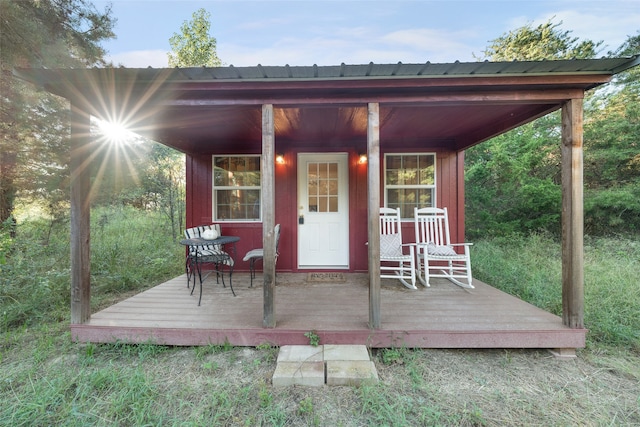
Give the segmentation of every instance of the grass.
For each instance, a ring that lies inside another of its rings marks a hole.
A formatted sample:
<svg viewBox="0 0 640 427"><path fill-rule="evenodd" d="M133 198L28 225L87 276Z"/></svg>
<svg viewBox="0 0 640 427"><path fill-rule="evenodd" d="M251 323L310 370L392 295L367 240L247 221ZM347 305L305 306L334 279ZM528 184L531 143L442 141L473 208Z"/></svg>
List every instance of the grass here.
<svg viewBox="0 0 640 427"><path fill-rule="evenodd" d="M46 218L36 217L19 223L17 238L9 239L7 233L0 232L4 257L9 259L0 266L0 299L0 331L4 332L16 328L52 321L60 321L69 317L70 246L68 221L51 221ZM169 227L163 226L164 217L151 212L142 213L132 208L95 208L92 213L91 231L92 241L91 252L92 298L93 309L108 304L128 292L137 292L180 274L183 268L183 249L168 233Z"/></svg>
<svg viewBox="0 0 640 427"><path fill-rule="evenodd" d="M614 236L616 237L585 238L585 257L584 281L585 299L585 326L590 330L587 336L588 346L605 345L628 349L640 353L640 287L637 282L640 275L640 239L636 236ZM559 242L547 235L534 235L488 239L475 243L473 251L473 264L475 277L552 313L562 316L561 273L561 251Z"/></svg>
<svg viewBox="0 0 640 427"><path fill-rule="evenodd" d="M175 347L118 343L106 345L72 343L68 328L69 316L68 225L56 223L50 236L45 232L51 224L42 218L19 222L18 237L15 241L0 232L3 253L0 280L1 327L0 354L0 425L25 426L37 425L94 426L120 425L187 426L367 426L448 425L474 426L533 425L640 425L640 368L637 363L640 325L639 267L640 249L637 239L628 237L587 239L585 243L585 320L590 330L587 349L580 351L577 361L558 361L542 350L423 350L398 347L371 351L381 383L359 387L273 388L270 383L279 349L267 343L254 348L237 348L228 344L197 347ZM92 291L98 307L182 273L182 250L163 230L161 217L121 208L112 210L95 210L92 222ZM548 310L560 314L560 251L558 243L548 235L477 241L473 253L475 276Z"/></svg>

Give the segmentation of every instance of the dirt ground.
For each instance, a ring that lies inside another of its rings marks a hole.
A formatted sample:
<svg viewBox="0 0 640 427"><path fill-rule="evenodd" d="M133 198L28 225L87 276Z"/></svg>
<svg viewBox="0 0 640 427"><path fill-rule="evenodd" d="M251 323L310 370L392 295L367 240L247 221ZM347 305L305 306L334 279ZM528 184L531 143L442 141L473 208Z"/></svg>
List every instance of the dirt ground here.
<svg viewBox="0 0 640 427"><path fill-rule="evenodd" d="M219 383L230 384L264 382L275 404L288 409L287 425L355 426L366 425L486 425L490 426L609 425L640 425L640 367L635 361L609 354L581 351L578 358L568 360L558 359L545 350L402 350L385 355L383 350L374 350L372 355L381 381L377 386L364 388L348 387L292 387L274 388L270 386L270 378L275 368L275 360L256 365L255 361L265 357L263 351L250 348L236 348L228 352L210 354L204 359L217 366L215 374ZM189 369L184 363L191 351L185 350L185 357L173 357L178 371ZM314 416L300 414L300 406L307 401ZM246 371L237 366L254 364L257 369ZM190 378L198 378L197 374L191 373ZM174 372L181 378L185 373Z"/></svg>

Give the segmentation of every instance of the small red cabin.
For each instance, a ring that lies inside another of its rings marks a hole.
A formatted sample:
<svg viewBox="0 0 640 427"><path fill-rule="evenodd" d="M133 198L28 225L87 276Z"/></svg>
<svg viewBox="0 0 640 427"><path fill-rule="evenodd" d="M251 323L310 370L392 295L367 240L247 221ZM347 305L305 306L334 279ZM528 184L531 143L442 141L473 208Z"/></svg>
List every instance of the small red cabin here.
<svg viewBox="0 0 640 427"><path fill-rule="evenodd" d="M223 233L239 236L237 269L248 269L240 260L243 252L255 247L264 247L264 327L274 327L275 264L273 226L281 224L280 254L276 270L286 272L317 271L369 272L369 326L380 327L380 291L378 229L378 207L400 207L404 218L411 218L414 206L448 207L454 241L464 241L464 150L555 110L562 109L563 237L563 324L572 328L583 328L582 205L582 104L585 91L606 83L617 73L640 63L637 57L550 61L349 65L325 66L273 66L167 69L134 69L16 70L16 75L70 100L72 116L72 323L83 323L89 320L89 177L82 165L90 155L89 117L127 117L129 129L187 154L187 226L220 222ZM407 220L407 240L413 237L413 224Z"/></svg>

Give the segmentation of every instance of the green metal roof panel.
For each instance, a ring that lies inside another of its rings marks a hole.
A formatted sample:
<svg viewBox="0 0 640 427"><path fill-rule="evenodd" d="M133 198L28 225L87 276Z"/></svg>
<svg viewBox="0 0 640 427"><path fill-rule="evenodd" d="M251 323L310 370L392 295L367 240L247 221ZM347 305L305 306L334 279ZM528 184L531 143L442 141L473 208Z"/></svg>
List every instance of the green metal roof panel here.
<svg viewBox="0 0 640 427"><path fill-rule="evenodd" d="M122 80L152 81L160 77L169 82L227 80L231 81L284 80L292 79L297 80L382 79L405 78L446 78L450 77L546 75L559 74L587 74L612 75L640 64L640 54L632 57L589 59L495 62L468 62L405 64L400 62L393 64L365 64L321 66L316 65L306 66L262 66L236 67L232 65L224 67L202 67L163 69L146 68L62 69L49 70L43 69L20 69L15 72L17 76L39 84L54 83L62 78L69 79L81 78L89 73L112 73Z"/></svg>

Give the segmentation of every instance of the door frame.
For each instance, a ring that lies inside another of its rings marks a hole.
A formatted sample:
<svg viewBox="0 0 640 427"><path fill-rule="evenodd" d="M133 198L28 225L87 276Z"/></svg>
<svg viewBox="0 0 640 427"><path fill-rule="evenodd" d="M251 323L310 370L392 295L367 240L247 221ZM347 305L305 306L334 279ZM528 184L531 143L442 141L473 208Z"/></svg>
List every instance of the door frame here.
<svg viewBox="0 0 640 427"><path fill-rule="evenodd" d="M296 219L295 223L296 229L296 268L299 270L349 270L351 267L351 253L350 249L351 241L350 219L351 211L351 202L349 194L350 188L350 173L349 168L350 154L344 150L337 152L298 152L296 161L297 165L296 170L296 184L295 205ZM301 236L300 225L298 220L301 212L301 185L304 183L300 180L302 173L305 179L307 175L306 166L306 159L317 159L320 161L336 159L339 163L339 206L344 205L345 211L343 215L344 227L344 243L345 251L343 259L344 262L340 264L322 265L313 265L301 264L300 249Z"/></svg>

